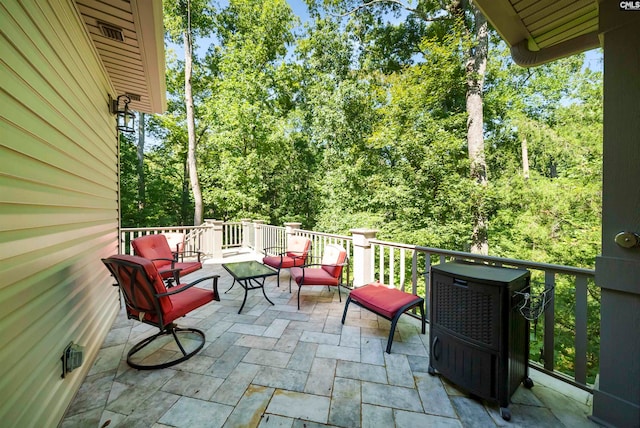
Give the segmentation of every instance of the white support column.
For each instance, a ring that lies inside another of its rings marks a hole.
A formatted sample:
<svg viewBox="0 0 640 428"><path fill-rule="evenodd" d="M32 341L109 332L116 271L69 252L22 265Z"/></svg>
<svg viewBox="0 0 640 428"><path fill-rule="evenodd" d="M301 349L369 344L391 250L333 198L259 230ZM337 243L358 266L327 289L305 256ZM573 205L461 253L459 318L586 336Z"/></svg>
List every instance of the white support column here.
<svg viewBox="0 0 640 428"><path fill-rule="evenodd" d="M251 240L249 234L251 230L250 226L251 222L251 219L241 219L242 229L242 241L241 245L243 249L246 248L250 248L250 244Z"/></svg>
<svg viewBox="0 0 640 428"><path fill-rule="evenodd" d="M291 222L287 223L284 223L287 240L286 246L288 246L289 238L294 235L296 230L300 229L301 225L301 223L297 222Z"/></svg>
<svg viewBox="0 0 640 428"><path fill-rule="evenodd" d="M213 246L214 246L213 225L214 219L205 219L204 222L205 229L202 235L201 246L199 250L207 256L212 257L214 251Z"/></svg>
<svg viewBox="0 0 640 428"><path fill-rule="evenodd" d="M209 227L208 234L209 238L209 242L208 246L211 252L210 253L213 259L222 259L223 255L222 253L223 237L223 221L221 220L207 219L209 220L204 220Z"/></svg>
<svg viewBox="0 0 640 428"><path fill-rule="evenodd" d="M371 247L369 240L375 239L378 230L366 229L353 229L349 231L353 237L353 274L354 278L353 283L353 287L359 287L372 282Z"/></svg>
<svg viewBox="0 0 640 428"><path fill-rule="evenodd" d="M264 247L263 240L263 228L264 220L254 220L254 241L256 255L257 254L261 255Z"/></svg>

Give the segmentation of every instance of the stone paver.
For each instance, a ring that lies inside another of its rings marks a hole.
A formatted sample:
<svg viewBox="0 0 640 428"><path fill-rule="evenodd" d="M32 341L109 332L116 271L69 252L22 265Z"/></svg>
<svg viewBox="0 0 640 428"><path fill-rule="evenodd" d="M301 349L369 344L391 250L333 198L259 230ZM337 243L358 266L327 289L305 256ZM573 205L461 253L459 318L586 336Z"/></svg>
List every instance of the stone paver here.
<svg viewBox="0 0 640 428"><path fill-rule="evenodd" d="M249 385L244 395L227 420L224 426L229 428L240 427L254 427L259 425L263 418L264 414L275 389L254 385Z"/></svg>
<svg viewBox="0 0 640 428"><path fill-rule="evenodd" d="M287 369L274 367L268 367L262 366L254 379L254 383L261 385L292 391L303 391L307 378L307 372Z"/></svg>
<svg viewBox="0 0 640 428"><path fill-rule="evenodd" d="M267 409L267 413L271 413L279 415L321 423L326 423L328 418L330 402L330 398L321 396L282 390L276 390Z"/></svg>
<svg viewBox="0 0 640 428"><path fill-rule="evenodd" d="M361 427L361 382L357 380L336 377L334 381L333 393L331 402L329 418L328 422L331 424L356 428Z"/></svg>
<svg viewBox="0 0 640 428"><path fill-rule="evenodd" d="M222 427L226 420L233 410L233 406L224 405L207 401L194 399L187 397L182 397L160 418L159 423L177 427L183 427L187 428L199 426L216 427Z"/></svg>
<svg viewBox="0 0 640 428"><path fill-rule="evenodd" d="M336 368L337 360L324 358L315 358L312 365L305 385L304 392L312 394L331 396L332 392L334 375Z"/></svg>
<svg viewBox="0 0 640 428"><path fill-rule="evenodd" d="M411 388L400 387L369 382L363 382L362 387L362 401L366 403L406 410L417 412L422 412L423 408L416 390Z"/></svg>

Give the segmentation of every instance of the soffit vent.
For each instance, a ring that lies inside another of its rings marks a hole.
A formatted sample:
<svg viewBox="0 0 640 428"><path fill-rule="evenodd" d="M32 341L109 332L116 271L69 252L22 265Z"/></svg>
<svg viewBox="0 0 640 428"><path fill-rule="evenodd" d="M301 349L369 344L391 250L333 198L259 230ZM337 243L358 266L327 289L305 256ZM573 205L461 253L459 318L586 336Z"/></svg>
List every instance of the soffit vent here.
<svg viewBox="0 0 640 428"><path fill-rule="evenodd" d="M124 42L124 34L122 29L112 25L102 22L98 22L98 25L101 31L102 35L109 39L121 42Z"/></svg>
<svg viewBox="0 0 640 428"><path fill-rule="evenodd" d="M141 95L137 94L127 93L126 94L131 100L132 101L141 101Z"/></svg>

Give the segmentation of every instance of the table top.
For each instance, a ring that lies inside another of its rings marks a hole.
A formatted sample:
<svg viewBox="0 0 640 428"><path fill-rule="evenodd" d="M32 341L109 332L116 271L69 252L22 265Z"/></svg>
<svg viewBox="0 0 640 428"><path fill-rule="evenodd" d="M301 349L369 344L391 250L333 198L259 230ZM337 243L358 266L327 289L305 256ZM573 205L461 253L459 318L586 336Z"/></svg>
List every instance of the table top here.
<svg viewBox="0 0 640 428"><path fill-rule="evenodd" d="M278 272L270 267L256 261L251 261L239 262L222 264L223 268L227 270L236 280L243 280L266 277L274 275L277 275Z"/></svg>

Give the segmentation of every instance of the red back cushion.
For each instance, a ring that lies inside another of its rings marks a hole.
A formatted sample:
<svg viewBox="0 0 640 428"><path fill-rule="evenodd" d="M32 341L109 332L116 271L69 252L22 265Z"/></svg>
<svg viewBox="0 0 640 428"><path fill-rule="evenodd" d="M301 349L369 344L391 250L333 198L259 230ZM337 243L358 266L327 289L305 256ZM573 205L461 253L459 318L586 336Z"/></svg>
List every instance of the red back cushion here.
<svg viewBox="0 0 640 428"><path fill-rule="evenodd" d="M311 243L310 239L305 237L294 235L289 238L288 246L286 255L290 257L299 257L302 263L295 263L295 265L299 265L304 264L304 260L306 259Z"/></svg>
<svg viewBox="0 0 640 428"><path fill-rule="evenodd" d="M172 252L176 251L180 253L184 252L185 238L185 234L177 232L172 232L170 233L163 233Z"/></svg>
<svg viewBox="0 0 640 428"><path fill-rule="evenodd" d="M343 266L336 266L344 263L346 259L346 250L342 246L334 244L330 244L325 246L322 260L321 264L323 265L322 268L328 273L335 278L339 277L342 271Z"/></svg>
<svg viewBox="0 0 640 428"><path fill-rule="evenodd" d="M154 234L150 235L146 235L135 239L130 242L132 246L135 254L141 257L152 260L155 259L169 259L167 260L154 260L153 262L157 269L170 267L171 261L173 258L173 254L165 236L161 234Z"/></svg>
<svg viewBox="0 0 640 428"><path fill-rule="evenodd" d="M122 292L127 295L127 300L135 304L139 312L147 312L151 313L155 312L155 308L152 303L154 298L153 293L165 293L167 290L165 285L154 264L149 260L142 257L127 255L113 255L107 261L111 260L110 265L115 271L117 281L120 283ZM164 314L170 312L173 308L171 300L168 296L158 298L161 310ZM122 261L134 264L134 267L123 263L118 263L118 261ZM137 266L142 269L136 269Z"/></svg>

